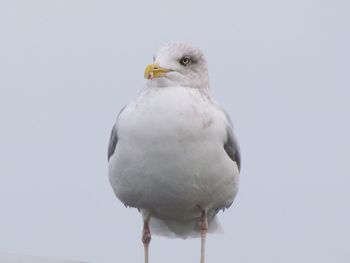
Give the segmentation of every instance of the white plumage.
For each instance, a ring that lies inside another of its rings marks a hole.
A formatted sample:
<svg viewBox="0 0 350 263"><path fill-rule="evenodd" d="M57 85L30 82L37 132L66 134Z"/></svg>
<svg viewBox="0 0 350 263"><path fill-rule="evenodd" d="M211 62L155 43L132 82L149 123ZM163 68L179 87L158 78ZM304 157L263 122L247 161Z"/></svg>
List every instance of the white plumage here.
<svg viewBox="0 0 350 263"><path fill-rule="evenodd" d="M126 205L140 209L146 219L150 216L151 230L163 235L185 237L199 234L199 223L205 210L209 223L209 232L217 229L217 224L214 220L217 211L228 207L233 201L238 190L240 157L237 143L232 133L232 126L224 111L213 101L210 95L206 62L201 51L184 44L175 43L166 45L158 51L151 71L154 78L147 81L146 86L135 100L121 111L113 130L109 150L109 178L116 196ZM163 73L158 69L166 69ZM187 64L185 58L190 60Z"/></svg>

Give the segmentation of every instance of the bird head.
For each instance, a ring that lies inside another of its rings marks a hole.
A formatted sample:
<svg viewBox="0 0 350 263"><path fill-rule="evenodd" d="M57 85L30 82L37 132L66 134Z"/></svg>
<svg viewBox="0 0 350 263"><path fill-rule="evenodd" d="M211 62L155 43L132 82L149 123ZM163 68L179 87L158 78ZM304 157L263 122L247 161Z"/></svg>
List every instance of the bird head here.
<svg viewBox="0 0 350 263"><path fill-rule="evenodd" d="M168 43L160 48L154 55L154 63L148 65L145 70L144 77L149 80L147 85L152 86L164 87L171 86L179 86L208 89L209 87L209 83L207 63L201 50L184 43Z"/></svg>

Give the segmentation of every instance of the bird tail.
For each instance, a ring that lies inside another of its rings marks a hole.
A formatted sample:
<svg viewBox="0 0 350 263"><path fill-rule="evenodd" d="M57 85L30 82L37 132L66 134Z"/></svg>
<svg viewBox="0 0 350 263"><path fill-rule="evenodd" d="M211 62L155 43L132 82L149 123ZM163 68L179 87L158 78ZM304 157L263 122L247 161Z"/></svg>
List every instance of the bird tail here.
<svg viewBox="0 0 350 263"><path fill-rule="evenodd" d="M152 233L170 238L177 238L179 237L184 239L189 238L195 238L200 236L199 225L199 221L194 219L186 220L180 220L182 221L167 219L160 219L152 217L150 221L150 225ZM219 221L216 216L209 219L209 224L208 233L223 233L223 230Z"/></svg>

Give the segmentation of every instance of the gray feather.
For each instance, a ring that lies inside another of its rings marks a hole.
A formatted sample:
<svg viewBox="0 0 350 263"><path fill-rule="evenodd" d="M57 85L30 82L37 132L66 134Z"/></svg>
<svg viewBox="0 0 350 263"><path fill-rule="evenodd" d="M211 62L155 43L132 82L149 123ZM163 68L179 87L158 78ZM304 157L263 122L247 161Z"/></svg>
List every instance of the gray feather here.
<svg viewBox="0 0 350 263"><path fill-rule="evenodd" d="M118 139L117 130L116 124L115 124L112 129L110 138L108 148L108 162L110 158L114 153L117 143Z"/></svg>
<svg viewBox="0 0 350 263"><path fill-rule="evenodd" d="M118 140L117 127L119 117L122 112L125 108L124 106L119 113L117 117L116 123L113 125L109 142L108 149L108 162L110 158L113 154L114 154Z"/></svg>
<svg viewBox="0 0 350 263"><path fill-rule="evenodd" d="M225 143L224 144L224 148L229 157L235 162L236 162L239 170L240 172L241 166L241 158L239 145L237 140L234 134L233 129L233 125L231 120L228 114L224 111L225 114L228 121L226 129L227 135L227 139Z"/></svg>

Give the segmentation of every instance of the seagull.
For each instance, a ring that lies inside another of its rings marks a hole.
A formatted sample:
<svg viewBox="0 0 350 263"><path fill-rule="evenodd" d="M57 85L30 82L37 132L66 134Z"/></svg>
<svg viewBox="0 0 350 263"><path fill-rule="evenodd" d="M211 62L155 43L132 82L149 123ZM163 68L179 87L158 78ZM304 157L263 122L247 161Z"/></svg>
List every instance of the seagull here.
<svg viewBox="0 0 350 263"><path fill-rule="evenodd" d="M108 173L110 182L116 196L125 206L136 208L140 211L143 221L142 241L144 246L144 262L149 263L149 254L148 250L151 239L151 232L165 236L185 238L190 237L201 237L200 262L205 263L205 242L207 233L216 232L221 229L216 217L218 212L231 206L238 191L241 160L239 146L233 131L233 126L229 116L213 99L210 90L207 63L201 50L184 43L167 43L157 50L153 58L154 62L146 67L144 76L147 80L145 85L136 98L121 110L112 129L108 150Z"/></svg>

